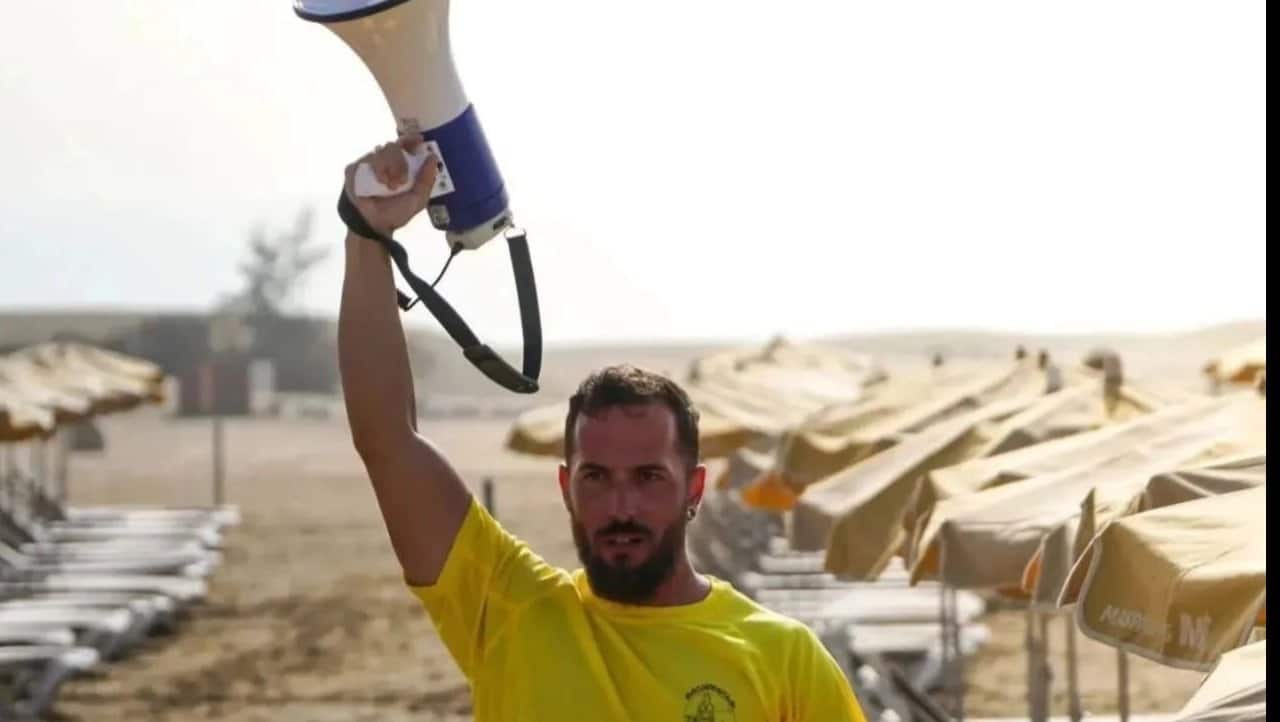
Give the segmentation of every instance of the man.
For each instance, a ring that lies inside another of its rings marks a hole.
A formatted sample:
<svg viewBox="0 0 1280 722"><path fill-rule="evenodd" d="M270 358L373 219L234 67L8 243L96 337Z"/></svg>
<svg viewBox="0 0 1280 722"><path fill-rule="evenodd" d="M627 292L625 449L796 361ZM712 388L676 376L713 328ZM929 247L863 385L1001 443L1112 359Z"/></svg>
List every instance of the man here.
<svg viewBox="0 0 1280 722"><path fill-rule="evenodd" d="M376 242L348 233L339 330L340 369L354 444L366 467L406 583L422 604L470 684L478 722L605 720L635 722L866 722L847 681L831 656L806 626L761 608L722 581L695 571L685 551L685 529L703 494L707 469L699 462L698 417L685 393L669 379L629 367L608 368L590 377L571 400L558 483L584 569L570 572L550 566L505 530L478 504L443 454L417 432L411 375L388 256ZM409 191L391 198L355 198L350 190L355 163L347 168L347 194L373 229L389 237L424 208L437 171L429 161ZM407 180L408 169L399 148L412 152L421 141L412 133L365 156L382 183L395 186Z"/></svg>

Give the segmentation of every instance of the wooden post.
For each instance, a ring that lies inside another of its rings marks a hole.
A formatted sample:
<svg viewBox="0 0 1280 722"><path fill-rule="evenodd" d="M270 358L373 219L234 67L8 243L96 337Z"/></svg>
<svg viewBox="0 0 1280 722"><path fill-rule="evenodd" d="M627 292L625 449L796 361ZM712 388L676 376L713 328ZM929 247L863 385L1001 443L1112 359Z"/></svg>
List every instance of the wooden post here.
<svg viewBox="0 0 1280 722"><path fill-rule="evenodd" d="M213 419L213 505L220 508L224 503L224 481L225 475L223 418L221 414L215 411Z"/></svg>
<svg viewBox="0 0 1280 722"><path fill-rule="evenodd" d="M212 415L212 502L215 507L220 507L224 502L224 482L225 470L224 457L225 451L223 421L221 412L217 404L216 369L213 361L206 361L200 369L199 389L202 411Z"/></svg>

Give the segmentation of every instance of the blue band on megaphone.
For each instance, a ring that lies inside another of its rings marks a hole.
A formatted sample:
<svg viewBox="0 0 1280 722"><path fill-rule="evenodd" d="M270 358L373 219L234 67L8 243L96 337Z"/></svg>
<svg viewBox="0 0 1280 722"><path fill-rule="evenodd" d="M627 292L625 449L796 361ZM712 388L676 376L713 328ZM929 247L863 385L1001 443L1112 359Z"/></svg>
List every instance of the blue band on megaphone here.
<svg viewBox="0 0 1280 722"><path fill-rule="evenodd" d="M436 228L458 233L466 232L498 217L508 209L509 199L505 186L473 105L469 104L461 114L444 125L422 132L424 140L436 142L455 190L431 200L431 205L444 205L448 212L448 224Z"/></svg>

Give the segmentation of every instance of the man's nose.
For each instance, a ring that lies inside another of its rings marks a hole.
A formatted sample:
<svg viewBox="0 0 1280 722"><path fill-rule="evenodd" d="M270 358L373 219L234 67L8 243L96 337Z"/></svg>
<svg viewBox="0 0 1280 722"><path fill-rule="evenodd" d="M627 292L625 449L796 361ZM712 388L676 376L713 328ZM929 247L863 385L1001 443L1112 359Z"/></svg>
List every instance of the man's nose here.
<svg viewBox="0 0 1280 722"><path fill-rule="evenodd" d="M638 496L632 486L623 484L616 486L611 495L611 513L615 518L627 520L633 519L638 509Z"/></svg>

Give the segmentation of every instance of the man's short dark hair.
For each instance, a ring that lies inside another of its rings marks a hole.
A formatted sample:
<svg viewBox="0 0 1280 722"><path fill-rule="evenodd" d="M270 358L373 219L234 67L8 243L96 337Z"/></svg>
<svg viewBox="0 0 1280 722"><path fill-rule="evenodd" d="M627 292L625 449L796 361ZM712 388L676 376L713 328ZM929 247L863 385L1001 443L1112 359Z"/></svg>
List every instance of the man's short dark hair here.
<svg viewBox="0 0 1280 722"><path fill-rule="evenodd" d="M566 462L571 459L575 448L575 428L580 415L594 416L607 408L623 406L637 406L652 403L662 404L672 412L676 426L677 442L681 456L691 471L700 461L699 433L699 415L686 392L674 381L660 374L633 366L624 364L605 367L589 375L570 399L565 423L564 450Z"/></svg>

